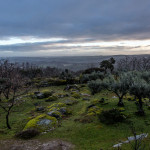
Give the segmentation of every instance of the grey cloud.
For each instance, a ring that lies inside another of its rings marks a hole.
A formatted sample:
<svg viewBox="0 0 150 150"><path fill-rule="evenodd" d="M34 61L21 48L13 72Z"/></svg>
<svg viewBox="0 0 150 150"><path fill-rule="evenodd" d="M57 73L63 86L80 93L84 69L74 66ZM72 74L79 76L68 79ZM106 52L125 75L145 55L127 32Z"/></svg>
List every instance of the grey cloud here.
<svg viewBox="0 0 150 150"><path fill-rule="evenodd" d="M74 38L87 37L91 38L108 40L112 39L139 38L137 39L149 38L150 28L150 8L149 10L150 1L148 0L141 1L141 0L103 0L88 0L84 1L78 0L40 0L2 0L0 7L0 36L15 36L28 35L46 37L63 37Z"/></svg>

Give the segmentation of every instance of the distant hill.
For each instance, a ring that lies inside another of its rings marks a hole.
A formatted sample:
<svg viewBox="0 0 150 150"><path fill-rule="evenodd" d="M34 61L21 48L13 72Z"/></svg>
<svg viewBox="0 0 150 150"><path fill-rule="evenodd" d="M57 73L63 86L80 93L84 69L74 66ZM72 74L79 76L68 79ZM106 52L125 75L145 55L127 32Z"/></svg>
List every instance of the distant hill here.
<svg viewBox="0 0 150 150"><path fill-rule="evenodd" d="M64 69L69 69L75 71L76 71L92 67L98 67L100 62L106 59L110 59L108 58L113 57L117 60L116 61L120 59L125 57L127 55L116 55L112 56L78 56L56 57L8 57L6 58L12 62L16 62L20 63L27 62L40 66L46 67L47 66L59 68ZM129 56L141 57L145 57L150 56L150 55L131 55Z"/></svg>

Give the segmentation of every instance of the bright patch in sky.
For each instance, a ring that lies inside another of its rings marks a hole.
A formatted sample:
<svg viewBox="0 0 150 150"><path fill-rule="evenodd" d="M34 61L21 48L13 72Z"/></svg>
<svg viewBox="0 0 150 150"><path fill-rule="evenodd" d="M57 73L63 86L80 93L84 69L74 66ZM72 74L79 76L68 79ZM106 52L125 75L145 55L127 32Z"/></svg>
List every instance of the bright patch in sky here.
<svg viewBox="0 0 150 150"><path fill-rule="evenodd" d="M0 40L0 45L6 45L21 44L30 43L45 42L55 42L68 40L64 38L45 38L41 39L43 38L29 37L19 37L21 38L17 37L10 37L10 38L2 40Z"/></svg>

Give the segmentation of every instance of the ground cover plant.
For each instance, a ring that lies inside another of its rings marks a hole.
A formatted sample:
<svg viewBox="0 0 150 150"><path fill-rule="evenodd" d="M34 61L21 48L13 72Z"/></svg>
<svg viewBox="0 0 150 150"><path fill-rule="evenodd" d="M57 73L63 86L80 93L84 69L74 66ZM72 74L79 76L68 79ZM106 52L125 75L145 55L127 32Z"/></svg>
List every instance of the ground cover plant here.
<svg viewBox="0 0 150 150"><path fill-rule="evenodd" d="M128 123L124 122L119 123L117 122L112 125L108 125L98 119L97 115L93 115L91 121L79 121L86 118L88 114L87 108L91 105L95 105L102 109L106 111L110 110L113 108L118 109L117 102L117 98L113 98L114 94L115 93L104 91L95 95L90 97L90 101L82 100L82 98L78 99L78 103L72 105L68 105L69 109L73 112L67 116L63 116L63 117L56 128L44 134L41 134L33 138L36 139L42 140L51 139L56 139L58 138L72 143L75 145L75 149L82 149L80 150L87 149L91 150L104 149L112 149L113 144L117 143L120 140L122 140L131 135ZM0 131L1 132L0 137L1 140L14 139L16 138L13 136L22 131L28 122L30 120L34 118L39 115L43 114L43 112L36 112L35 107L41 106L45 108L55 103L65 102L66 98L59 98L55 101L47 102L43 99L32 98L30 97L24 97L24 102L19 105L14 107L12 116L10 118L10 122L12 126L11 131L6 128L4 116L2 109L0 109L1 114ZM145 131L149 133L150 120L149 118L150 112L147 107L145 103L143 107L145 111L146 115L142 118L135 115L136 109L135 101L129 101L124 97L124 104L125 104L123 113L128 117L129 121L135 122L135 126L139 127L143 127ZM55 93L68 93L71 97L71 92L64 92L64 86L57 87L53 87L40 89L44 91L44 90L55 91ZM87 86L79 89L81 93L86 93L90 95L90 91ZM102 98L108 98L105 101L110 103L104 105L100 100ZM126 150L131 147L128 145L123 145L122 148ZM148 147L149 137L145 141ZM37 102L38 106L33 105ZM88 120L89 118L92 116L88 116ZM138 130L137 133L141 133ZM33 91L34 93L34 88Z"/></svg>
<svg viewBox="0 0 150 150"><path fill-rule="evenodd" d="M112 146L122 141L126 141L127 137L133 136L133 132L131 132L131 124L136 128L136 135L144 133L150 134L149 128L150 128L150 117L149 85L149 72L122 72L121 75L116 73L113 74L113 70L107 69L105 71L106 75L102 80L100 75L96 77L99 79L90 80L86 83L75 84L55 85L36 87L30 77L28 83L31 87L28 93L24 93L15 104L11 110L9 116L9 122L11 126L11 130L7 127L4 108L0 107L0 147L4 147L3 143L13 140L14 142L21 139L23 143L26 143L25 139L36 141L37 140L41 142L49 140L59 139L73 144L75 150L108 150L119 149ZM134 141L130 143L122 144L121 149L124 150L133 150ZM149 150L150 148L149 142L150 140L149 136L141 141L144 146L145 144L145 150ZM9 101L5 101L3 95L0 102L1 106L9 106ZM118 105L118 100L121 101L122 105ZM40 78L41 83L44 78Z"/></svg>

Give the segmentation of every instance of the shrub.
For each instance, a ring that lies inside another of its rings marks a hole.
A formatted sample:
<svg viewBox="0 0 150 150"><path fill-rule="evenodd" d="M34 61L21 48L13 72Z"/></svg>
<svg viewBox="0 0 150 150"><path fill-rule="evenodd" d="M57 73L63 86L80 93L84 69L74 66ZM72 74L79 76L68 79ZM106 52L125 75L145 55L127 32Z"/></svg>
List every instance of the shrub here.
<svg viewBox="0 0 150 150"><path fill-rule="evenodd" d="M93 95L101 91L102 89L101 85L101 81L99 80L95 80L97 81L92 81L88 83L88 87L89 87L91 92Z"/></svg>
<svg viewBox="0 0 150 150"><path fill-rule="evenodd" d="M105 124L114 124L119 122L123 122L126 118L124 114L117 109L110 109L112 110L102 111L100 115L98 116L101 122Z"/></svg>
<svg viewBox="0 0 150 150"><path fill-rule="evenodd" d="M104 74L100 72L93 72L90 74L85 74L80 77L80 82L83 83L88 83L86 82L99 79L103 80L104 78Z"/></svg>

